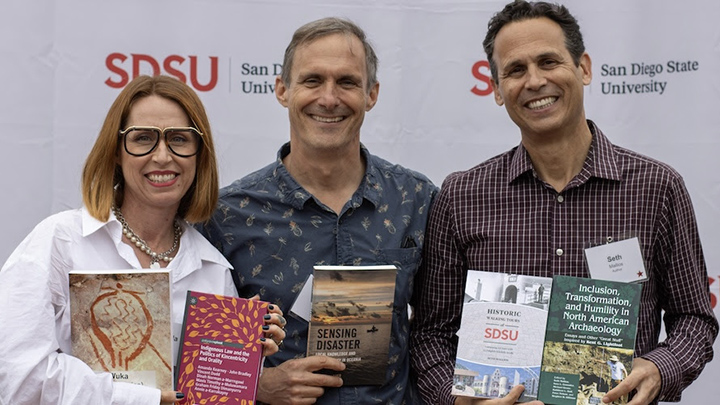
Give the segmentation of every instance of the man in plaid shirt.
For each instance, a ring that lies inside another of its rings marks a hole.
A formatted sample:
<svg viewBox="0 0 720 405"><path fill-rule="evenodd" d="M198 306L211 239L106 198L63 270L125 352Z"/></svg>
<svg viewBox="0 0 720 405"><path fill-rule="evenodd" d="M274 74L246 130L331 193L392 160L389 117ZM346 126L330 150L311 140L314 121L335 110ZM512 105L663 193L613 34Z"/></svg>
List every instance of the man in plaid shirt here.
<svg viewBox="0 0 720 405"><path fill-rule="evenodd" d="M565 7L541 2L512 2L491 19L484 45L491 68L496 104L503 106L522 133L520 145L469 170L449 175L432 208L425 240L423 259L414 294L415 320L411 337L411 358L423 399L432 404L472 404L474 399L450 395L466 273L470 269L548 277L555 275L590 276L584 257L584 250L601 242L638 237L647 276L642 292L635 356L630 375L602 399L605 404L634 391L633 405L679 400L683 389L695 380L713 356L712 346L718 332L718 324L710 305L708 277L692 205L682 177L668 165L612 144L595 123L586 119L583 104L583 87L591 82L591 60L585 49L577 21ZM486 404L513 404L524 390L519 384L504 398L474 402ZM663 310L667 339L658 343Z"/></svg>

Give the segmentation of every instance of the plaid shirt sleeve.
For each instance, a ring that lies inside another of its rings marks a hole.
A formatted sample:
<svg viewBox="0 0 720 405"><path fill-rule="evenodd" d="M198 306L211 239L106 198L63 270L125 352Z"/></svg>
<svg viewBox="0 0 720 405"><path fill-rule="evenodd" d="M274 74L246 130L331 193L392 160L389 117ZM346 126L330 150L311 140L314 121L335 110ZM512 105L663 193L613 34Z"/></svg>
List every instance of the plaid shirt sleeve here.
<svg viewBox="0 0 720 405"><path fill-rule="evenodd" d="M695 216L689 196L682 181L678 179L672 185L658 221L658 245L655 266L659 269L658 273L662 275L664 287L659 292L662 296L665 326L667 338L651 351L640 356L651 361L659 368L662 380L662 385L659 401L680 401L682 391L698 377L707 362L713 358L713 343L718 333L718 324L709 305L709 288L706 267L698 234ZM641 332L636 346L640 348L652 345L649 339L658 339ZM652 316L651 308L642 307L641 317Z"/></svg>
<svg viewBox="0 0 720 405"><path fill-rule="evenodd" d="M456 333L459 327L466 267L465 262L453 238L453 228L447 189L444 185L431 210L426 236L422 263L415 286L416 312L411 339L411 359L418 378L418 387L425 402L440 405L453 404L454 398L451 394L451 386L457 342Z"/></svg>

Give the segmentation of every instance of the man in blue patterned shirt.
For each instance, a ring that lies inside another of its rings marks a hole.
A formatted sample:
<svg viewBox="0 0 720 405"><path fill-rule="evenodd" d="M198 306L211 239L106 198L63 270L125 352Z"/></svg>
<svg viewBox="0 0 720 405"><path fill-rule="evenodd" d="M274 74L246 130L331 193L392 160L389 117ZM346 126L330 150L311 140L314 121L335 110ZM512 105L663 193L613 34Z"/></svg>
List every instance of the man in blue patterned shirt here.
<svg viewBox="0 0 720 405"><path fill-rule="evenodd" d="M384 385L342 387L341 371L346 367L339 360L321 356L306 357L308 323L290 316L286 327L287 335L280 353L268 358L258 387L258 401L276 404L373 404L421 404L409 376L408 340L410 324L408 310L430 205L437 189L425 176L371 155L360 143L360 130L365 114L376 104L379 87L376 77L377 58L363 31L352 22L328 17L305 25L296 31L286 51L282 75L276 79L276 98L288 110L290 122L290 142L281 147L276 161L221 190L218 211L202 231L233 264L235 281L241 296L260 295L261 299L277 304L287 313L315 265L358 265L393 264L398 266L388 364Z"/></svg>

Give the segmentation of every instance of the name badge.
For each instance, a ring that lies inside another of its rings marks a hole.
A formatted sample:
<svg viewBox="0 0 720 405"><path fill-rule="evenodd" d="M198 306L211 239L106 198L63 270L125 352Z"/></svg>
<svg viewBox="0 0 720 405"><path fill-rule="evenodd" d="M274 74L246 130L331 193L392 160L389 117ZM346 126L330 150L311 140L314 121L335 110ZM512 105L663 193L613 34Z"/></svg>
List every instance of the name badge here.
<svg viewBox="0 0 720 405"><path fill-rule="evenodd" d="M596 279L623 282L633 282L642 281L647 279L647 275L643 260L638 238L634 237L625 240L609 243L585 249L585 256L592 279Z"/></svg>

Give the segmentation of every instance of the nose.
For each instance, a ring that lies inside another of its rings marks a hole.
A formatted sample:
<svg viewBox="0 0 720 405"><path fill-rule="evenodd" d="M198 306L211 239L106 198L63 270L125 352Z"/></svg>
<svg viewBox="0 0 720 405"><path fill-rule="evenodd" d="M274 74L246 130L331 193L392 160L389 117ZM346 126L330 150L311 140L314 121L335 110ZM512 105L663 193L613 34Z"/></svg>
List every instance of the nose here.
<svg viewBox="0 0 720 405"><path fill-rule="evenodd" d="M340 103L338 95L338 88L336 83L328 81L320 89L321 93L318 101L321 106L328 109L332 109L338 106Z"/></svg>
<svg viewBox="0 0 720 405"><path fill-rule="evenodd" d="M159 140L158 144L155 149L152 153L152 158L154 162L161 163L169 163L172 159L172 152L170 151L164 136L161 136Z"/></svg>
<svg viewBox="0 0 720 405"><path fill-rule="evenodd" d="M528 67L527 74L526 88L532 90L537 90L547 84L547 81L543 70L534 65Z"/></svg>

